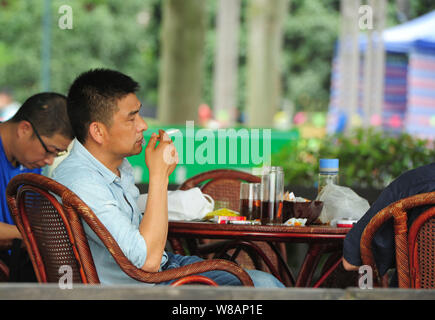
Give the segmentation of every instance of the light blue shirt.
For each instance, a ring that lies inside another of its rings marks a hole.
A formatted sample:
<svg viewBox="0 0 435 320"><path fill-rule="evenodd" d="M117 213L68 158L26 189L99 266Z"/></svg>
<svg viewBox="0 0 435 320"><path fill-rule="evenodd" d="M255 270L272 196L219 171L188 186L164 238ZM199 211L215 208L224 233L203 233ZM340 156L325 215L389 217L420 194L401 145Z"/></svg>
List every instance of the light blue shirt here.
<svg viewBox="0 0 435 320"><path fill-rule="evenodd" d="M138 268L144 265L147 254L147 246L145 240L139 232L139 225L143 216L137 205L139 191L134 182L133 169L126 158L119 168L120 178L116 175L95 158L79 141L75 140L74 145L68 157L60 163L53 173L53 179L67 187L77 195L89 206L111 234L127 258ZM122 271L102 242L83 220L84 228L101 284L118 284L139 283ZM161 266L167 262L167 255L164 251Z"/></svg>

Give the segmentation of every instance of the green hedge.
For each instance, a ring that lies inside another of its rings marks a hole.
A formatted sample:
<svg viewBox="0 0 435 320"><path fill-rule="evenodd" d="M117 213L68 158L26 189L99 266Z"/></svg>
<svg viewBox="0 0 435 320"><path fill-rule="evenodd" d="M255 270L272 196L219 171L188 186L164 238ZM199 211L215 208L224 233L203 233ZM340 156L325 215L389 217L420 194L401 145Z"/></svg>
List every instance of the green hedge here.
<svg viewBox="0 0 435 320"><path fill-rule="evenodd" d="M429 141L418 139L407 134L390 135L371 128L369 129L358 129L347 135L343 134L328 136L321 140L317 139L300 139L297 143L284 148L277 154L272 157L273 164L284 167L286 184L311 187L316 185L318 176L318 163L320 158L338 158L340 162L340 185L352 187L382 189L403 172L433 162L435 158L435 150Z"/></svg>

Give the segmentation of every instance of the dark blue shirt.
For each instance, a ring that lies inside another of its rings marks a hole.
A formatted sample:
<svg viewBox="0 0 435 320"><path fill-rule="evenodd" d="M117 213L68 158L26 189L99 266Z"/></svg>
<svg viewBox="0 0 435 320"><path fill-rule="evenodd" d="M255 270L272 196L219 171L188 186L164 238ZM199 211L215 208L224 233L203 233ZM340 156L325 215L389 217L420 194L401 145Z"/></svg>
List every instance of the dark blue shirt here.
<svg viewBox="0 0 435 320"><path fill-rule="evenodd" d="M349 232L346 237L344 242L343 253L344 258L351 264L357 266L362 265L360 250L360 242L363 231L366 226L375 214L392 203L404 198L417 194L435 191L435 162L406 172L401 175L383 190L379 197L365 214ZM378 230L373 239L372 248L375 261L378 269L381 276L385 274L389 269L395 267L395 249L393 220L390 219ZM408 212L408 226L410 226L417 216L424 211L427 207L422 207L413 209Z"/></svg>
<svg viewBox="0 0 435 320"><path fill-rule="evenodd" d="M1 165L0 174L0 191L1 195L0 199L1 207L0 218L0 222L11 224L15 224L11 216L9 209L7 205L6 196L6 188L9 181L15 176L21 173L32 172L40 174L41 170L40 168L36 169L28 169L21 165L15 167L9 162L4 151L3 144L0 137L0 167Z"/></svg>

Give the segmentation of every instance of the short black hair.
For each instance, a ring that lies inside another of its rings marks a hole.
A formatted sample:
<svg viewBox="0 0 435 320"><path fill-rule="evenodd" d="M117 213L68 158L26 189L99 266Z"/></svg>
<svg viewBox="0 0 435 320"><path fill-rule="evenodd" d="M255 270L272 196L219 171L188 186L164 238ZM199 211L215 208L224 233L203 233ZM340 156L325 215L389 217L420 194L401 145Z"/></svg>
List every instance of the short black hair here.
<svg viewBox="0 0 435 320"><path fill-rule="evenodd" d="M97 121L101 122L108 126L111 126L114 113L118 110L117 101L131 93L135 93L139 89L139 84L130 77L120 72L107 69L93 69L79 75L74 81L69 90L67 100L67 108L69 117L77 140L84 144L87 137L90 123Z"/></svg>
<svg viewBox="0 0 435 320"><path fill-rule="evenodd" d="M66 96L58 93L50 92L42 92L34 95L28 98L22 105L16 113L10 120L12 122L17 123L24 120L29 121L35 126L40 134L47 137L51 137L55 134L58 133L67 138L71 139L75 138L73 132L67 113L67 101Z"/></svg>

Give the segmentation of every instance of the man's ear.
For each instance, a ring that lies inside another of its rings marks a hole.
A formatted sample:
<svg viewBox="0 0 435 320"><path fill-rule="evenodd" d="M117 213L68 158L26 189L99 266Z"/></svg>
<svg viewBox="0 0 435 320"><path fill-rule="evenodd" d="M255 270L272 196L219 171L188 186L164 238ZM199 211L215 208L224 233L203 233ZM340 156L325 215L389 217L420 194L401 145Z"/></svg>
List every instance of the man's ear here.
<svg viewBox="0 0 435 320"><path fill-rule="evenodd" d="M27 121L23 120L18 123L18 124L16 133L18 138L24 137L27 136L31 136L33 132L33 131L31 124Z"/></svg>
<svg viewBox="0 0 435 320"><path fill-rule="evenodd" d="M106 132L104 124L103 124L99 122L92 122L89 127L89 134L90 138L96 142L96 143L101 144L103 143Z"/></svg>

